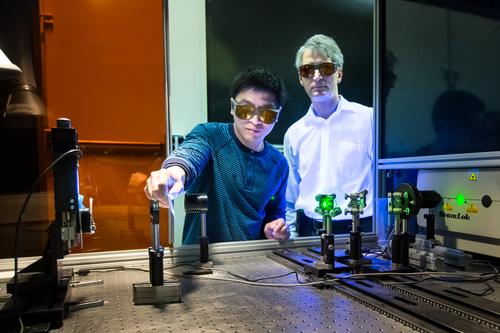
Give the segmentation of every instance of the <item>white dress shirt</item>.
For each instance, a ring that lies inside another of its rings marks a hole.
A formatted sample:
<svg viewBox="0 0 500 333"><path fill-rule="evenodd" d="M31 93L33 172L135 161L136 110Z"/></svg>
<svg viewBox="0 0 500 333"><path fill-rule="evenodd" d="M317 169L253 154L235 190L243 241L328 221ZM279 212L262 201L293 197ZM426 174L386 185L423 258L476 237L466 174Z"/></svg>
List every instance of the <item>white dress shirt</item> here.
<svg viewBox="0 0 500 333"><path fill-rule="evenodd" d="M287 211L287 220L292 236L296 237L296 210L302 209L308 217L320 220L322 217L314 211L318 204L314 197L318 194L330 194L335 193L337 202L342 209L347 208L348 202L345 198L345 193L359 192L363 190L368 190L366 201L367 205L361 217L372 216L374 192L373 183L373 157L374 122L373 109L354 102L350 102L341 96L335 111L326 119L316 116L311 105L306 115L293 124L287 131L284 138L284 153L289 165L289 175L286 193ZM341 214L333 220L343 220L352 218Z"/></svg>

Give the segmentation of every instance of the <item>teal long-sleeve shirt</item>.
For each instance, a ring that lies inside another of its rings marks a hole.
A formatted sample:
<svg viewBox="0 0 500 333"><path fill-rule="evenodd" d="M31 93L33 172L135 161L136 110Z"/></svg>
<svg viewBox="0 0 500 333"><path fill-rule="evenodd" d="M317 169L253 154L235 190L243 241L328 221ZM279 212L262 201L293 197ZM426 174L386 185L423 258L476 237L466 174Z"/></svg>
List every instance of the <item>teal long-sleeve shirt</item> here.
<svg viewBox="0 0 500 333"><path fill-rule="evenodd" d="M243 145L235 135L233 125L228 123L207 123L196 126L187 136L185 140L163 163L163 169L176 164L186 170L186 180L185 187L188 193L207 193L209 205L206 219L209 242L219 242L263 239L263 228L266 223L279 218L285 218L285 194L288 175L288 165L283 155L269 143L265 142L264 149L260 152L254 152ZM200 214L186 214L183 235L183 244L195 244L199 242L200 230Z"/></svg>

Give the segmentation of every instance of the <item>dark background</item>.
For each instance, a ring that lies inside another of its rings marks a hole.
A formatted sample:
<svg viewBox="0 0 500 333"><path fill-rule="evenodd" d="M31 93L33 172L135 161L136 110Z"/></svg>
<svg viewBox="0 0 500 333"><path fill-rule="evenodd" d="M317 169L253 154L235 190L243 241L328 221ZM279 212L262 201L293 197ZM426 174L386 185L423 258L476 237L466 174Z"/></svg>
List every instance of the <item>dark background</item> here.
<svg viewBox="0 0 500 333"><path fill-rule="evenodd" d="M380 45L382 64L380 82L383 91L388 91L388 98L381 97L381 148L381 158L390 158L500 151L500 90L498 82L500 75L500 1L494 0L382 0L381 5L381 35ZM395 62L389 60L383 55L388 48L393 55ZM431 119L426 124L420 119Z"/></svg>
<svg viewBox="0 0 500 333"><path fill-rule="evenodd" d="M321 33L334 38L344 54L344 76L338 92L349 100L369 106L373 106L373 4L371 0L317 0L313 1L265 0L244 1L240 0L206 0L207 20L208 121L231 122L229 98L230 94L230 85L234 77L241 69L252 66L265 66L275 71L284 79L287 91L287 96L278 122L266 140L274 144L282 144L284 135L289 126L302 117L308 109L310 102L298 80L298 75L294 66L297 49L312 35Z"/></svg>

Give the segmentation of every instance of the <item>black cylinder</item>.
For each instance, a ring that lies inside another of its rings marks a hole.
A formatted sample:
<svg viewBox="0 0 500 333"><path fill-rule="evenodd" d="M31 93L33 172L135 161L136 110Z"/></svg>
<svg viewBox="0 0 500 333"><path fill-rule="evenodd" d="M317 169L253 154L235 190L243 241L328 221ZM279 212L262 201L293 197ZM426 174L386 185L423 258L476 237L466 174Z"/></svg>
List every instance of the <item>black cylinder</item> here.
<svg viewBox="0 0 500 333"><path fill-rule="evenodd" d="M401 256L402 254L401 250L402 244L402 235L400 234L394 234L392 238L392 263L397 264L401 264L402 260Z"/></svg>
<svg viewBox="0 0 500 333"><path fill-rule="evenodd" d="M426 219L426 239L429 240L434 240L435 238L435 215L433 214L424 214L424 218Z"/></svg>
<svg viewBox="0 0 500 333"><path fill-rule="evenodd" d="M164 284L163 269L163 260L164 250L161 246L156 250L152 248L149 248L149 257L150 277L150 281L152 286L160 286Z"/></svg>
<svg viewBox="0 0 500 333"><path fill-rule="evenodd" d="M159 216L159 202L155 200L150 200L150 219L152 224L159 224L160 219Z"/></svg>
<svg viewBox="0 0 500 333"><path fill-rule="evenodd" d="M361 243L361 234L359 231L353 232L351 230L350 234L349 255L350 259L357 260L361 259L361 248L362 250Z"/></svg>
<svg viewBox="0 0 500 333"><path fill-rule="evenodd" d="M434 191L426 190L424 191L420 191L421 199L421 203L420 208L432 208L437 206L442 199L442 198L438 192Z"/></svg>
<svg viewBox="0 0 500 333"><path fill-rule="evenodd" d="M58 118L56 121L57 127L60 128L71 128L71 120L67 118Z"/></svg>
<svg viewBox="0 0 500 333"><path fill-rule="evenodd" d="M209 260L209 242L207 237L201 237L199 238L200 244L200 263L207 263Z"/></svg>
<svg viewBox="0 0 500 333"><path fill-rule="evenodd" d="M334 248L334 235L332 234L326 234L322 236L322 239L324 239L323 246L324 254L323 256L325 265L326 264L333 264L335 259Z"/></svg>
<svg viewBox="0 0 500 333"><path fill-rule="evenodd" d="M407 233L403 233L401 239L401 262L404 266L408 266L409 264L409 234Z"/></svg>
<svg viewBox="0 0 500 333"><path fill-rule="evenodd" d="M323 232L323 234L320 235L320 239L321 243L320 244L321 256L324 257L325 255L325 242ZM326 237L326 234L325 235Z"/></svg>

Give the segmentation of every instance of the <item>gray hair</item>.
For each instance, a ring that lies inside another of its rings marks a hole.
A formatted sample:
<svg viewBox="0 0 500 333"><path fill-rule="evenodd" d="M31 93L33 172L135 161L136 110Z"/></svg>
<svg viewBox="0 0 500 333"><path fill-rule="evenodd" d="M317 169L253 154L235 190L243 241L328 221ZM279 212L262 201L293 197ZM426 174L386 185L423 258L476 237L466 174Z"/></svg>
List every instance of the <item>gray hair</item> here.
<svg viewBox="0 0 500 333"><path fill-rule="evenodd" d="M342 67L344 62L343 55L338 45L333 38L327 36L322 34L316 34L308 39L303 46L300 47L296 54L295 67L298 69L302 64L302 59L304 52L308 49L319 53L331 59L333 63L337 65L338 67Z"/></svg>

